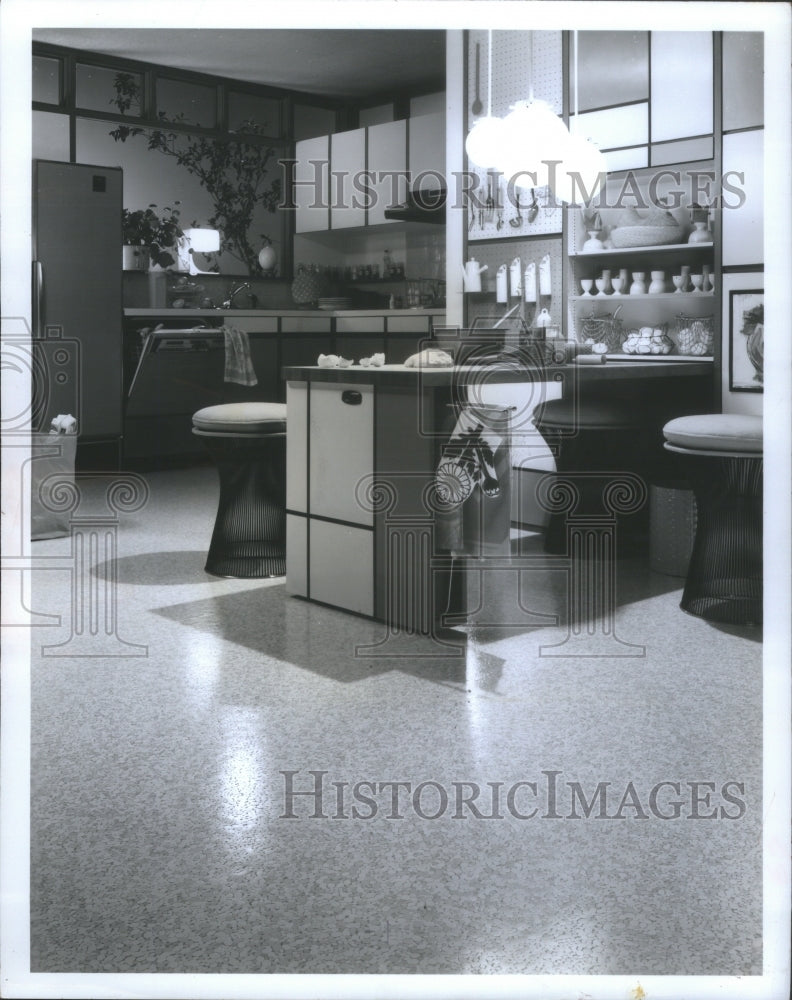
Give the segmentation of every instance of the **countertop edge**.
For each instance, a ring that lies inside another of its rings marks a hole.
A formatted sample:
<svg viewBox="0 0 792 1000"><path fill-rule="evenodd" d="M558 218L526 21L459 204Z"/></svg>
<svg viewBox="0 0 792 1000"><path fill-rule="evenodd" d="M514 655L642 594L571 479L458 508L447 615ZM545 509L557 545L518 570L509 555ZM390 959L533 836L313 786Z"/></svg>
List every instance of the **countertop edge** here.
<svg viewBox="0 0 792 1000"><path fill-rule="evenodd" d="M408 368L403 365L393 365L381 367L363 367L356 365L345 368L327 368L316 366L283 366L281 375L285 381L300 382L352 383L379 385L436 386L482 382L507 383L535 382L537 371L543 372L548 382L557 377L579 376L587 381L594 380L712 376L713 362L642 362L623 361L588 366L571 364L519 369L494 366L477 366L446 368Z"/></svg>

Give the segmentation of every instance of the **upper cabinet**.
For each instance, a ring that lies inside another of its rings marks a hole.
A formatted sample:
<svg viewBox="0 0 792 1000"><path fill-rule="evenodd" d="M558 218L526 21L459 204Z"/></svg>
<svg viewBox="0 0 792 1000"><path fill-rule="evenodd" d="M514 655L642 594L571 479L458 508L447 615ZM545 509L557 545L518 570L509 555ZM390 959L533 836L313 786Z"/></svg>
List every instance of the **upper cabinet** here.
<svg viewBox="0 0 792 1000"><path fill-rule="evenodd" d="M407 169L407 120L397 120L374 125L368 128L368 169L373 176L372 185L374 194L367 219L369 225L376 225L388 222L385 218L385 209L391 205L403 202L406 196L407 186L406 177L402 175Z"/></svg>
<svg viewBox="0 0 792 1000"><path fill-rule="evenodd" d="M405 201L409 182L421 190L435 190L444 187L445 167L445 113L435 111L403 120L391 121L328 136L297 142L295 177L298 183L295 192L296 217L295 232L304 233L386 224L385 209ZM324 195L324 208L317 204L315 196L320 190Z"/></svg>
<svg viewBox="0 0 792 1000"><path fill-rule="evenodd" d="M711 32L643 32L600 31L577 33L577 57L573 38L570 65L571 130L591 138L605 153L609 171L639 169L643 167L711 159L714 153L713 140L713 36Z"/></svg>
<svg viewBox="0 0 792 1000"><path fill-rule="evenodd" d="M332 229L346 228L365 225L366 221L366 208L361 189L366 168L366 129L360 128L353 130L330 135L330 224Z"/></svg>
<svg viewBox="0 0 792 1000"><path fill-rule="evenodd" d="M442 111L413 117L409 121L409 171L414 188L421 190L436 190L444 187L445 169L445 116Z"/></svg>
<svg viewBox="0 0 792 1000"><path fill-rule="evenodd" d="M329 163L330 141L328 135L297 141L295 148L296 163L294 177L295 183L294 200L296 208L295 217L296 233L328 230L330 221L329 204Z"/></svg>

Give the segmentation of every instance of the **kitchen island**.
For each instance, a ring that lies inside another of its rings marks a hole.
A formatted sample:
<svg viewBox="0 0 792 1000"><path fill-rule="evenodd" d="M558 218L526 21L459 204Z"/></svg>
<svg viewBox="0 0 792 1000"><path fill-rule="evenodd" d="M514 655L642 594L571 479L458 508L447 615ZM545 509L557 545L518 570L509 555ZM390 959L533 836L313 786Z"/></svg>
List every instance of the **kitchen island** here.
<svg viewBox="0 0 792 1000"><path fill-rule="evenodd" d="M448 615L463 612L466 598L458 583L460 558L509 555L509 443L519 442L521 434L535 434L530 415L559 383L564 397L585 399L591 387L651 405L659 421L681 413L702 412L712 407L712 362L658 361L609 361L603 364L514 365L498 364L419 369L400 365L338 368L286 366L282 371L287 385L287 589L291 594L381 620L402 632L433 633ZM495 408L501 429L508 420L506 460L495 463L500 495L486 496L477 488L466 503L475 505L474 539L467 538L459 554L444 547L435 487L436 472L460 413L471 406L475 412Z"/></svg>

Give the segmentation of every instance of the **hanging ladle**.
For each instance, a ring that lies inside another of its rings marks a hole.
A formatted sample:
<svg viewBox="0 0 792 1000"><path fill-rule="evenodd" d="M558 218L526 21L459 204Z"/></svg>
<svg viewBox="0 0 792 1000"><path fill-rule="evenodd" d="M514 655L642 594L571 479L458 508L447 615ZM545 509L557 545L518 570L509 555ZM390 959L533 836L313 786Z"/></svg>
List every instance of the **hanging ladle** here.
<svg viewBox="0 0 792 1000"><path fill-rule="evenodd" d="M528 222L533 223L537 217L539 210L539 206L536 199L535 189L531 188L532 198L532 202L528 212Z"/></svg>
<svg viewBox="0 0 792 1000"><path fill-rule="evenodd" d="M514 228L519 228L522 224L522 220L520 200L519 194L516 194L516 208L517 212L516 216L510 219L509 224Z"/></svg>
<svg viewBox="0 0 792 1000"><path fill-rule="evenodd" d="M477 42L475 54L475 98L472 104L471 111L474 116L480 115L483 109L483 104L480 98L480 46Z"/></svg>

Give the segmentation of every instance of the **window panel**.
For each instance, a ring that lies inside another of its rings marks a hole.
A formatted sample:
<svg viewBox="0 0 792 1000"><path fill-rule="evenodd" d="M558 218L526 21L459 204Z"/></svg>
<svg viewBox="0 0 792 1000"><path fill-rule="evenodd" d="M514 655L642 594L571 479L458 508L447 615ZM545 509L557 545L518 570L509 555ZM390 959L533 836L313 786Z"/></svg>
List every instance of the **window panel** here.
<svg viewBox="0 0 792 1000"><path fill-rule="evenodd" d="M641 145L648 143L648 103L641 103L620 107L616 107L581 114L570 119L570 132L590 138L602 150L627 146Z"/></svg>
<svg viewBox="0 0 792 1000"><path fill-rule="evenodd" d="M662 165L712 159L714 152L714 140L712 136L706 136L653 145L651 155L652 165Z"/></svg>
<svg viewBox="0 0 792 1000"><path fill-rule="evenodd" d="M643 146L605 152L606 170L610 172L625 170L638 169L648 166L648 148Z"/></svg>
<svg viewBox="0 0 792 1000"><path fill-rule="evenodd" d="M763 89L764 83L763 34L759 32L723 32L722 84L723 88L723 103L722 122L725 131L764 125L764 104Z"/></svg>
<svg viewBox="0 0 792 1000"><path fill-rule="evenodd" d="M294 108L294 139L297 141L314 138L335 132L336 113L333 109L301 104L296 104Z"/></svg>
<svg viewBox="0 0 792 1000"><path fill-rule="evenodd" d="M713 52L711 32L664 31L651 33L651 79L652 83L651 124L652 141L657 141L711 134L713 130Z"/></svg>
<svg viewBox="0 0 792 1000"><path fill-rule="evenodd" d="M38 56L33 56L32 85L32 101L58 105L61 99L60 86L60 59Z"/></svg>
<svg viewBox="0 0 792 1000"><path fill-rule="evenodd" d="M124 114L131 117L137 117L141 115L140 96L142 89L142 80L141 75L92 65L78 63L76 67L76 85L75 102L78 108ZM133 95L127 94L130 88L134 91Z"/></svg>
<svg viewBox="0 0 792 1000"><path fill-rule="evenodd" d="M246 131L246 123L251 121L262 128L262 134L275 137L281 136L280 115L280 100L241 92L230 91L228 95L228 127L230 131Z"/></svg>
<svg viewBox="0 0 792 1000"><path fill-rule="evenodd" d="M184 123L209 128L216 127L216 88L165 77L158 77L156 84L157 113L164 115L166 120L173 121L183 118Z"/></svg>
<svg viewBox="0 0 792 1000"><path fill-rule="evenodd" d="M57 113L34 111L32 119L32 144L33 158L68 162L70 158L69 137L69 115Z"/></svg>
<svg viewBox="0 0 792 1000"><path fill-rule="evenodd" d="M649 99L648 57L649 51L648 32L610 31L579 31L577 35L577 61L579 110L583 111ZM572 89L570 96L571 108L575 110L575 89L574 36L571 41L570 56L572 63L570 70Z"/></svg>

